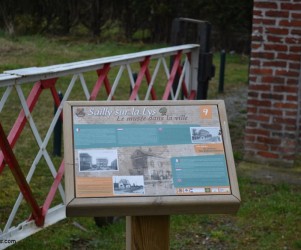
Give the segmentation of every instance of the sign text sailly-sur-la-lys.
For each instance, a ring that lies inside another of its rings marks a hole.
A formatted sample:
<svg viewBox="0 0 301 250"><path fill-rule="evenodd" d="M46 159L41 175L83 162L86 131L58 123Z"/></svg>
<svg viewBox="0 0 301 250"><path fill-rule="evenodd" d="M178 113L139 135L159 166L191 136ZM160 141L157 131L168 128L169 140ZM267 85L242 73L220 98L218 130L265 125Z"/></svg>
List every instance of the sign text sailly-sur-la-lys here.
<svg viewBox="0 0 301 250"><path fill-rule="evenodd" d="M193 213L234 213L239 209L240 198L229 132L225 108L223 101L116 101L112 102L66 102L64 109L64 121L66 208L67 216L159 215Z"/></svg>

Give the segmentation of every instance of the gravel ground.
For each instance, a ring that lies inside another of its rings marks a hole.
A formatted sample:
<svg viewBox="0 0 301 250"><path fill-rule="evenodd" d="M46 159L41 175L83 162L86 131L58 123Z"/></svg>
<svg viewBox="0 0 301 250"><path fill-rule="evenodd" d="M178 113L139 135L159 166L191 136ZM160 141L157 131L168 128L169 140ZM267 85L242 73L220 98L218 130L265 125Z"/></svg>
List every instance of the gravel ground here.
<svg viewBox="0 0 301 250"><path fill-rule="evenodd" d="M225 94L227 95L221 96L221 97L225 102L228 119L229 123L235 122L242 119L245 120L246 118L247 97L247 86L243 86L230 93Z"/></svg>
<svg viewBox="0 0 301 250"><path fill-rule="evenodd" d="M247 91L248 85L241 87L226 93L227 94L221 94L216 98L223 99L225 103L227 115L232 145L233 150L236 160L241 160L243 156L244 144L243 146L244 140L244 131L246 122L247 112L246 113L247 107Z"/></svg>

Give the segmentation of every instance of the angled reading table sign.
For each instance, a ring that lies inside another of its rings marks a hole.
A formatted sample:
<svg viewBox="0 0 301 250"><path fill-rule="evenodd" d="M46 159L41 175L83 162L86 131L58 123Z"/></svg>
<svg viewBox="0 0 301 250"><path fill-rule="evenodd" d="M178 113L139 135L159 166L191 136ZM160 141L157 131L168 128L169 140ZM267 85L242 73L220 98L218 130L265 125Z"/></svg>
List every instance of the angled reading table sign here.
<svg viewBox="0 0 301 250"><path fill-rule="evenodd" d="M229 214L237 212L240 204L240 197L228 126L225 108L223 101L154 101L66 102L64 109L65 177L66 193L66 216L137 216L200 213L212 214L217 213Z"/></svg>

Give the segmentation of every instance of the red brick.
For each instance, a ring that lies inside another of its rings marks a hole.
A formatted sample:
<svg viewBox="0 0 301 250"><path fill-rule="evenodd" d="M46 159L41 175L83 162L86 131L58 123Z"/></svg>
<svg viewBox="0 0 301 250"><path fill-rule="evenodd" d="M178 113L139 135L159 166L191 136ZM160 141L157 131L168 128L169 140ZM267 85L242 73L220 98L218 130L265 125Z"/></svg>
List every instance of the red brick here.
<svg viewBox="0 0 301 250"><path fill-rule="evenodd" d="M299 76L299 72L288 70L276 70L275 73L275 75L279 76L278 75L290 77L297 77Z"/></svg>
<svg viewBox="0 0 301 250"><path fill-rule="evenodd" d="M287 62L285 61L264 61L263 64L264 67L278 67L285 68L287 66Z"/></svg>
<svg viewBox="0 0 301 250"><path fill-rule="evenodd" d="M265 144L257 143L247 143L246 142L245 147L256 149L259 150L263 150L265 151L269 149L269 146Z"/></svg>
<svg viewBox="0 0 301 250"><path fill-rule="evenodd" d="M256 25L275 25L276 23L275 19L271 19L259 18L253 18L253 26Z"/></svg>
<svg viewBox="0 0 301 250"><path fill-rule="evenodd" d="M269 134L269 131L262 129L254 129L246 128L245 133L251 135L256 135L269 136L270 132Z"/></svg>
<svg viewBox="0 0 301 250"><path fill-rule="evenodd" d="M289 33L289 29L287 28L278 28L266 27L266 33L269 34L267 33L278 35L288 35Z"/></svg>
<svg viewBox="0 0 301 250"><path fill-rule="evenodd" d="M245 153L249 156L261 157L287 161L294 160L294 150L296 139L286 140L281 137L281 133L295 133L297 124L301 123L301 117L300 122L296 120L298 116L298 98L297 93L299 92L301 48L301 6L301 0L262 1L260 0L254 2L253 21L253 28L251 61L250 62L251 67L249 76L248 111L247 123L245 139ZM273 133L279 137L269 137ZM263 41L266 37L268 42ZM262 47L266 51L261 51ZM267 18L263 18L264 14Z"/></svg>
<svg viewBox="0 0 301 250"><path fill-rule="evenodd" d="M258 136L257 139L258 142L269 144L275 145L279 145L281 143L281 139L279 138L274 138L266 137Z"/></svg>
<svg viewBox="0 0 301 250"><path fill-rule="evenodd" d="M270 158L277 159L279 158L278 154L273 153L265 151L261 151L257 153L259 155L266 158Z"/></svg>
<svg viewBox="0 0 301 250"><path fill-rule="evenodd" d="M273 71L271 68L251 68L250 70L250 74L265 75L270 75L274 72Z"/></svg>
<svg viewBox="0 0 301 250"><path fill-rule="evenodd" d="M285 113L285 117L286 116L296 117L298 112L294 111L286 111Z"/></svg>
<svg viewBox="0 0 301 250"><path fill-rule="evenodd" d="M291 15L293 19L301 19L301 13L299 12L292 12Z"/></svg>
<svg viewBox="0 0 301 250"><path fill-rule="evenodd" d="M300 44L301 42L301 38L299 37L286 37L285 39L285 43L290 44Z"/></svg>
<svg viewBox="0 0 301 250"><path fill-rule="evenodd" d="M261 62L260 60L256 59L251 59L251 65L254 66L260 66Z"/></svg>
<svg viewBox="0 0 301 250"><path fill-rule="evenodd" d="M273 2L256 2L255 0L253 7L254 5L254 9L277 9L277 4Z"/></svg>
<svg viewBox="0 0 301 250"><path fill-rule="evenodd" d="M280 43L282 44L283 42L283 37L279 36L272 35L268 35L267 38L267 39L269 42Z"/></svg>
<svg viewBox="0 0 301 250"><path fill-rule="evenodd" d="M264 84L266 85L258 84L251 84L253 85L249 85L249 90L265 91L271 91L271 85Z"/></svg>
<svg viewBox="0 0 301 250"><path fill-rule="evenodd" d="M273 123L272 124L268 123L261 123L260 125L263 129L274 130L282 130L282 126L281 124L277 124Z"/></svg>
<svg viewBox="0 0 301 250"><path fill-rule="evenodd" d="M293 101L297 102L298 100L298 96L294 95L287 95L286 98L287 101Z"/></svg>
<svg viewBox="0 0 301 250"><path fill-rule="evenodd" d="M264 83L283 84L285 83L285 78L281 77L269 76L265 76L263 77L262 78L262 82Z"/></svg>
<svg viewBox="0 0 301 250"><path fill-rule="evenodd" d="M290 148L295 149L296 144L296 140L294 139L285 139L285 144L284 142L285 147L292 147ZM295 138L295 134L294 134L290 136L293 138Z"/></svg>
<svg viewBox="0 0 301 250"><path fill-rule="evenodd" d="M265 44L264 47L265 50L281 51L283 52L288 50L288 46L287 45L273 44Z"/></svg>
<svg viewBox="0 0 301 250"><path fill-rule="evenodd" d="M291 60L294 61L300 61L300 55L296 54L288 53L278 53L277 59Z"/></svg>
<svg viewBox="0 0 301 250"><path fill-rule="evenodd" d="M287 11L271 10L269 10L265 12L265 15L271 17L283 17L288 18L289 16L289 12Z"/></svg>
<svg viewBox="0 0 301 250"><path fill-rule="evenodd" d="M277 100L283 100L284 98L285 97L281 94L266 93L262 93L261 96L262 99L266 99Z"/></svg>
<svg viewBox="0 0 301 250"><path fill-rule="evenodd" d="M251 39L253 44L255 42L260 42L260 43L264 42L263 36L261 35L253 35Z"/></svg>
<svg viewBox="0 0 301 250"><path fill-rule="evenodd" d="M252 58L265 59L273 59L274 61L275 57L275 53L269 52L253 52L252 50L251 56Z"/></svg>
<svg viewBox="0 0 301 250"><path fill-rule="evenodd" d="M283 114L282 110L276 109L267 109L261 108L259 111L259 113L271 115L275 115L282 116L282 112Z"/></svg>
<svg viewBox="0 0 301 250"><path fill-rule="evenodd" d="M292 10L296 11L301 10L301 4L293 3L282 3L281 6L281 10Z"/></svg>
<svg viewBox="0 0 301 250"><path fill-rule="evenodd" d="M293 62L295 63L289 63L289 67L290 69L294 69L299 71L300 69L300 63Z"/></svg>
<svg viewBox="0 0 301 250"><path fill-rule="evenodd" d="M273 120L273 122L277 123L286 124L291 126L295 126L296 122L296 119L290 118L274 117ZM285 130L287 127L286 125Z"/></svg>
<svg viewBox="0 0 301 250"><path fill-rule="evenodd" d="M261 47L263 45L261 43L257 43L253 42L251 46L252 50L255 50Z"/></svg>
<svg viewBox="0 0 301 250"><path fill-rule="evenodd" d="M300 27L301 25L301 20L290 20L292 21L285 20L281 20L279 23L280 26L296 27Z"/></svg>
<svg viewBox="0 0 301 250"><path fill-rule="evenodd" d="M301 46L290 46L289 51L291 52L300 53L301 51Z"/></svg>
<svg viewBox="0 0 301 250"><path fill-rule="evenodd" d="M278 102L274 103L273 107L278 108L294 109L297 109L298 107L299 106L295 103L289 103Z"/></svg>
<svg viewBox="0 0 301 250"><path fill-rule="evenodd" d="M267 100L250 99L249 99L248 100L247 102L249 106L250 105L265 107L270 107L271 105L271 101Z"/></svg>
<svg viewBox="0 0 301 250"><path fill-rule="evenodd" d="M287 81L287 85L294 86L292 87L298 86L299 82L299 79L295 78L288 78Z"/></svg>
<svg viewBox="0 0 301 250"><path fill-rule="evenodd" d="M279 85L274 85L273 88L274 91L277 92L283 92L292 93L296 93L297 89L296 87L287 86Z"/></svg>
<svg viewBox="0 0 301 250"><path fill-rule="evenodd" d="M286 153L291 153L295 152L295 149L290 147L282 147L276 146L278 147L272 146L271 149L272 151L276 151L279 152L279 155L288 154Z"/></svg>
<svg viewBox="0 0 301 250"><path fill-rule="evenodd" d="M301 30L299 29L292 29L291 32L292 35L301 35Z"/></svg>
<svg viewBox="0 0 301 250"><path fill-rule="evenodd" d="M253 18L257 16L263 16L263 11L261 10L253 10Z"/></svg>
<svg viewBox="0 0 301 250"><path fill-rule="evenodd" d="M249 114L247 115L248 119L255 121L259 121L268 122L270 118L269 116L259 115L253 115Z"/></svg>
<svg viewBox="0 0 301 250"><path fill-rule="evenodd" d="M257 76L251 75L253 76L249 75L249 84L253 84L257 83Z"/></svg>
<svg viewBox="0 0 301 250"><path fill-rule="evenodd" d="M287 125L283 128L287 131L294 131L295 132L297 128L296 125L289 124L291 125Z"/></svg>
<svg viewBox="0 0 301 250"><path fill-rule="evenodd" d="M275 137L276 137L282 138L282 142L283 144L281 145L285 145L289 147L290 146L294 145L293 142L295 142L296 133L289 133L281 131L274 131L273 133L272 131L272 136Z"/></svg>

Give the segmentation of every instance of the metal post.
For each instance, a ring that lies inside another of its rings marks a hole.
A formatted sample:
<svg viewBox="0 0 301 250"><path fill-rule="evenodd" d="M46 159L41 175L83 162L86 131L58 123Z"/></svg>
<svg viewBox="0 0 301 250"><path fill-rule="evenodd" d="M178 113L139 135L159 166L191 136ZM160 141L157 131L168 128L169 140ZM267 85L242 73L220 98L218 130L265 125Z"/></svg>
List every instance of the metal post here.
<svg viewBox="0 0 301 250"><path fill-rule="evenodd" d="M209 81L214 75L214 66L212 65L213 57L211 52L210 51L210 44L211 28L211 24L208 22L202 22L198 24L199 30L199 39L200 43L199 58L199 63L198 84L197 99L202 100L208 99L207 98L207 96Z"/></svg>
<svg viewBox="0 0 301 250"><path fill-rule="evenodd" d="M62 120L63 119L59 118L54 128L53 145L53 155L56 156L61 156L61 152L62 136ZM63 94L59 91L58 95L60 100L61 102L63 98ZM54 105L54 113L55 115L57 111L57 107L55 103Z"/></svg>
<svg viewBox="0 0 301 250"><path fill-rule="evenodd" d="M207 99L208 85L210 80L214 75L215 68L213 64L213 58L212 53L210 50L211 25L209 22L205 21L198 20L186 18L175 18L172 23L171 44L176 45L183 44L188 42L193 43L200 43L199 53L198 76L198 85L196 99ZM196 25L197 28L193 29L198 31L193 34L198 34L192 38L188 36L188 24ZM177 87L178 82L176 80L173 85L174 91ZM171 58L171 66L173 63L174 58Z"/></svg>
<svg viewBox="0 0 301 250"><path fill-rule="evenodd" d="M185 44L186 40L187 32L186 33L187 27L187 23L183 22L182 19L183 18L175 18L172 23L171 36L171 45L174 46L178 45ZM180 74L176 73L172 87L173 92L176 93L178 87L179 81L179 75ZM172 70L175 58L175 56L171 56L170 59L170 71ZM181 91L181 99L184 99L183 93ZM171 93L168 98L170 100L172 100Z"/></svg>
<svg viewBox="0 0 301 250"><path fill-rule="evenodd" d="M220 60L220 65L219 78L219 82L218 93L223 93L224 91L224 82L225 68L226 58L226 54L225 50L223 50L221 51Z"/></svg>

